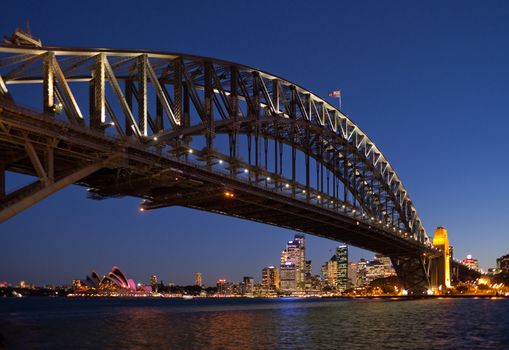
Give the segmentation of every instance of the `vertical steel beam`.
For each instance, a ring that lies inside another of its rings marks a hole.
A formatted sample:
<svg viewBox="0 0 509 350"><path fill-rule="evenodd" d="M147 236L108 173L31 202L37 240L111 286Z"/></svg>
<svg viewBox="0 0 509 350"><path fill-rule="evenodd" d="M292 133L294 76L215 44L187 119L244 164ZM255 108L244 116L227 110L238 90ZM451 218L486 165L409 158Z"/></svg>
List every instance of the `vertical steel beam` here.
<svg viewBox="0 0 509 350"><path fill-rule="evenodd" d="M212 82L212 71L214 68L211 62L205 62L204 65L204 110L205 116L207 123L207 135L206 135L208 151L212 151L213 147L213 140L215 131L214 128L213 103L213 98L214 94Z"/></svg>
<svg viewBox="0 0 509 350"><path fill-rule="evenodd" d="M132 110L133 104L133 89L132 87L134 83L131 79L127 79L125 82L125 90L124 88L125 98L129 109ZM124 116L125 126L125 133L128 137L129 136L133 135L133 131L131 128L131 121L127 115Z"/></svg>
<svg viewBox="0 0 509 350"><path fill-rule="evenodd" d="M278 79L274 79L272 82L272 96L274 108L276 112L276 113L280 113L279 90L279 81Z"/></svg>
<svg viewBox="0 0 509 350"><path fill-rule="evenodd" d="M238 90L238 69L234 66L230 66L230 103L233 115L229 117L233 119L234 123L230 131L229 140L230 156L232 159L236 159L237 147L237 126L236 122L239 115L239 103L237 94ZM231 167L231 173L233 174L235 168Z"/></svg>
<svg viewBox="0 0 509 350"><path fill-rule="evenodd" d="M147 54L141 54L137 59L137 64L138 96L138 124L141 136L148 136L148 129L147 96L147 68L148 58Z"/></svg>
<svg viewBox="0 0 509 350"><path fill-rule="evenodd" d="M182 63L181 59L176 59L173 61L174 75L174 79L173 83L174 91L174 113L176 121L184 128L189 126L189 121L184 118L183 121L182 104Z"/></svg>
<svg viewBox="0 0 509 350"><path fill-rule="evenodd" d="M44 55L43 62L43 71L44 75L43 80L43 111L46 113L55 113L54 104L55 95L54 88L54 76L53 72L52 63L53 58L52 53L48 53Z"/></svg>
<svg viewBox="0 0 509 350"><path fill-rule="evenodd" d="M238 116L238 107L239 109L237 92L238 90L238 71L236 67L232 66L230 69L230 104L232 108L233 117L234 121L236 121Z"/></svg>
<svg viewBox="0 0 509 350"><path fill-rule="evenodd" d="M104 53L101 53L96 56L96 61L94 65L93 71L92 78L90 82L90 90L92 94L90 109L90 127L94 129L100 130L104 130L103 125L105 122L105 115L106 117L105 108L105 79L104 60L105 58Z"/></svg>

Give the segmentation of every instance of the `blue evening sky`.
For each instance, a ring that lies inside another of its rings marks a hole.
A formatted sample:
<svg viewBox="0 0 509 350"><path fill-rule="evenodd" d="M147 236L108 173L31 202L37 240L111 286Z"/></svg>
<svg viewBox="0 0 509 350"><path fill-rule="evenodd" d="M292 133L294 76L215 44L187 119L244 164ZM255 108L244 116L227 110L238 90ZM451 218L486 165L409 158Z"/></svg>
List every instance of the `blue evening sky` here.
<svg viewBox="0 0 509 350"><path fill-rule="evenodd" d="M46 44L58 46L127 48L183 52L220 58L253 66L281 76L324 96L331 90L342 89L343 109L377 144L387 157L408 189L429 234L440 224L448 229L456 257L473 254L484 269L494 265L496 258L509 252L509 235L505 221L508 210L507 197L509 105L509 1L287 1L37 1L3 0L0 13L0 34L7 35L30 19L32 32ZM201 271L207 285L222 277L237 281L246 275L259 279L263 266L278 263L280 251L294 232L256 223L175 207L140 214L137 209L139 200L131 198L96 201L87 200L84 188L70 187L31 208L0 226L0 279L15 283L22 279L35 283L69 283L72 278L82 278L93 269L103 274L115 264L136 280L147 282L150 274L156 274L165 282L192 284L194 272ZM307 235L308 256L316 273L337 243ZM371 258L371 253L352 248L351 259ZM10 177L11 187L18 179Z"/></svg>

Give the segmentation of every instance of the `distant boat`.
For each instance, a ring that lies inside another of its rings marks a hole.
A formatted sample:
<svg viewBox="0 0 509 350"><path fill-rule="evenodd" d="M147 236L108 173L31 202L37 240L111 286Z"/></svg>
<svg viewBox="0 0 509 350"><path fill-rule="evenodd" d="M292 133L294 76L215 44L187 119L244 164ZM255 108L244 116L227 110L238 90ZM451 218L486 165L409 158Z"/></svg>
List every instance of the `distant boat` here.
<svg viewBox="0 0 509 350"><path fill-rule="evenodd" d="M195 297L191 295L183 295L182 298L187 300L192 299Z"/></svg>

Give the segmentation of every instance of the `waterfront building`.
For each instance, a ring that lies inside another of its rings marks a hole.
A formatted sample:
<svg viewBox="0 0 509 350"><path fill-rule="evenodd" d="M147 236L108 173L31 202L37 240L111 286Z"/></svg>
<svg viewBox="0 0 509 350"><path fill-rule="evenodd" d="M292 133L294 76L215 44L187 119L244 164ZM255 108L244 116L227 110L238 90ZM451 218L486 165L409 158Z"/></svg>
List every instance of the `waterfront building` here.
<svg viewBox="0 0 509 350"><path fill-rule="evenodd" d="M337 263L337 275L336 288L341 291L348 289L348 245L337 246L335 255Z"/></svg>
<svg viewBox="0 0 509 350"><path fill-rule="evenodd" d="M327 262L321 266L320 270L320 274L323 287L329 285L328 274L328 269Z"/></svg>
<svg viewBox="0 0 509 350"><path fill-rule="evenodd" d="M348 271L348 248L345 244L337 247L334 255L322 266L321 271L322 277L326 285L333 288L343 291L349 288Z"/></svg>
<svg viewBox="0 0 509 350"><path fill-rule="evenodd" d="M195 285L198 286L203 287L203 285L202 274L200 272L196 272L195 275Z"/></svg>
<svg viewBox="0 0 509 350"><path fill-rule="evenodd" d="M158 281L158 276L156 275L151 275L150 278L150 285L154 286L157 285Z"/></svg>
<svg viewBox="0 0 509 350"><path fill-rule="evenodd" d="M468 267L474 270L479 270L479 264L477 259L472 258L472 255L468 254L466 258L462 260L462 263Z"/></svg>
<svg viewBox="0 0 509 350"><path fill-rule="evenodd" d="M366 284L368 284L374 280L377 279L386 277L385 276L385 264L378 260L372 260L366 264L365 275L365 280Z"/></svg>
<svg viewBox="0 0 509 350"><path fill-rule="evenodd" d="M368 262L364 259L360 259L360 260L357 265L357 269L356 276L357 277L355 287L361 287L367 285L368 283L366 276L366 267Z"/></svg>
<svg viewBox="0 0 509 350"><path fill-rule="evenodd" d="M152 287L152 291L155 292L159 291L158 290L158 276L154 274L150 276L150 286Z"/></svg>
<svg viewBox="0 0 509 350"><path fill-rule="evenodd" d="M349 288L355 287L357 284L357 264L353 262L349 262L348 267L348 274L349 284Z"/></svg>
<svg viewBox="0 0 509 350"><path fill-rule="evenodd" d="M253 294L254 284L254 278L252 277L246 276L242 278L244 279L243 280L240 285L240 294L245 295L251 295Z"/></svg>
<svg viewBox="0 0 509 350"><path fill-rule="evenodd" d="M125 295L136 294L137 292L148 293L152 291L152 286L144 286L140 284L136 285L133 279L128 279L125 275L117 266L113 266L111 272L101 278L97 272L93 271L90 276L86 276L85 280L80 281L81 286L79 291L89 294L101 294L105 295L116 294L123 294Z"/></svg>
<svg viewBox="0 0 509 350"><path fill-rule="evenodd" d="M77 290L81 288L82 287L82 283L80 279L74 279L72 282L72 288L75 290Z"/></svg>
<svg viewBox="0 0 509 350"><path fill-rule="evenodd" d="M262 288L265 290L269 290L276 291L280 289L280 276L278 268L274 266L269 266L263 269L262 270Z"/></svg>
<svg viewBox="0 0 509 350"><path fill-rule="evenodd" d="M298 272L295 264L288 260L284 265L281 266L280 281L280 290L287 292L294 292L297 288L297 280L296 276Z"/></svg>
<svg viewBox="0 0 509 350"><path fill-rule="evenodd" d="M376 255L375 256L375 260L377 260L384 265L384 277L389 277L397 275L392 265L391 261L389 257L378 254Z"/></svg>
<svg viewBox="0 0 509 350"><path fill-rule="evenodd" d="M221 296L230 295L234 294L236 288L234 287L233 283L228 281L225 279L219 279L216 283L217 290L217 294Z"/></svg>
<svg viewBox="0 0 509 350"><path fill-rule="evenodd" d="M335 288L337 284L338 268L337 260L336 260L334 256L326 263L327 269L327 281L329 286Z"/></svg>
<svg viewBox="0 0 509 350"><path fill-rule="evenodd" d="M294 290L300 290L304 289L305 281L305 271L306 267L305 254L305 237L301 234L296 234L293 240L287 242L286 248L281 253L281 284L283 284L283 268L289 272L285 272L285 276L290 276L289 266L293 265L294 272L290 272L294 277L295 281L291 283L287 280L285 280L285 286L295 285Z"/></svg>
<svg viewBox="0 0 509 350"><path fill-rule="evenodd" d="M313 278L312 271L311 260L307 260L305 261L304 280L304 287L305 289L309 289L312 287L313 283Z"/></svg>
<svg viewBox="0 0 509 350"><path fill-rule="evenodd" d="M497 269L505 273L505 272L509 272L509 254L508 254L501 257L496 260L497 265Z"/></svg>

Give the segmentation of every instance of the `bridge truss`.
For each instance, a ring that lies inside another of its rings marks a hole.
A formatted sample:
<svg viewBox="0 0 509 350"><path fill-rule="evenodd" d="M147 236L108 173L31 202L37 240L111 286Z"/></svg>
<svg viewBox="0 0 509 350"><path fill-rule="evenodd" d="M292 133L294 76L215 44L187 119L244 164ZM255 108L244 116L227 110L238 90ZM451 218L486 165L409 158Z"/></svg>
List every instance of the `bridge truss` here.
<svg viewBox="0 0 509 350"><path fill-rule="evenodd" d="M0 223L69 184L85 185L91 199L127 196L141 197L141 211L179 205L262 222L338 240L390 256L397 271L408 289L421 292L429 288L429 259L440 252L433 248L415 208L397 174L378 148L346 115L313 93L289 81L253 68L217 59L172 53L92 49L77 49L4 45L0 49ZM5 170L36 176L37 181L8 194L5 189Z"/></svg>

